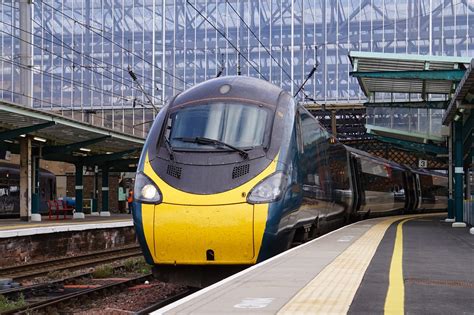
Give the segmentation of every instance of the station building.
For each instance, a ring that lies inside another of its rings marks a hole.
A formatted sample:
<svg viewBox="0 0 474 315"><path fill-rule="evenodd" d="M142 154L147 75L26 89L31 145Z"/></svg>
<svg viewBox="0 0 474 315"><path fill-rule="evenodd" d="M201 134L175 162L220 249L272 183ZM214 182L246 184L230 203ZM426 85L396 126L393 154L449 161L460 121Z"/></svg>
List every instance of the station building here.
<svg viewBox="0 0 474 315"><path fill-rule="evenodd" d="M404 90L378 91L369 95L360 84L360 77L353 77L354 63L348 56L350 52L415 56L458 57L453 64L464 70L469 68L470 57L474 56L473 23L474 6L468 1L415 0L393 1L348 0L344 1L299 1L249 0L221 1L204 0L144 1L120 1L102 2L69 0L37 1L18 0L0 3L0 99L7 103L50 112L86 124L143 139L157 111L177 93L198 83L222 75L246 75L265 79L295 93L315 67L314 73L296 98L314 110L339 139L347 141L369 141L368 147L362 148L374 152L383 150L379 140L377 149L368 131L384 128L422 135L416 141L426 144L433 143L446 146L450 127L442 127L448 103L461 79L452 80L452 88L446 93L416 93ZM449 112L448 118L460 117L465 127L464 169L472 168L472 152L467 147L472 135L471 104ZM429 168L448 168L448 155L424 156L418 152L400 161L415 166L426 159ZM353 127L348 121L350 115L357 117L359 127ZM472 186L472 175L464 177L465 187ZM385 156L405 156L403 150ZM465 99L472 104L472 98L468 92ZM95 161L87 165L92 172ZM94 152L82 153L94 156ZM3 153L8 151L4 144ZM426 60L426 70L430 69Z"/></svg>

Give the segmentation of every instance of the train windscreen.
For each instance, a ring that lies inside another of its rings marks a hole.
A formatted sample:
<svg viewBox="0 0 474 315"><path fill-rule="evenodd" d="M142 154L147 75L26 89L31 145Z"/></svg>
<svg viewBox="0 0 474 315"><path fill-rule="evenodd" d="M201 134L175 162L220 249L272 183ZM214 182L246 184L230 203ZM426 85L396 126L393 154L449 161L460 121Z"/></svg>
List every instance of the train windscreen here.
<svg viewBox="0 0 474 315"><path fill-rule="evenodd" d="M270 116L270 110L266 108L253 105L220 102L216 103L193 106L178 110L170 114L170 129L169 140L173 149L197 149L195 150L216 149L211 143L207 144L200 141L189 141L189 139L203 138L216 140L235 147L244 149L263 146L265 141L265 132Z"/></svg>

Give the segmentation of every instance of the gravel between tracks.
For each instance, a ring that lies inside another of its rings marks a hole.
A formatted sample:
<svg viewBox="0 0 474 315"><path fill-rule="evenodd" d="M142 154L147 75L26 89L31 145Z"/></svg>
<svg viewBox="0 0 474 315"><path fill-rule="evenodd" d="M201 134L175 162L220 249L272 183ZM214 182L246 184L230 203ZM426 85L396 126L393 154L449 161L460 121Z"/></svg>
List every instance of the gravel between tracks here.
<svg viewBox="0 0 474 315"><path fill-rule="evenodd" d="M84 305L76 307L73 314L87 315L85 314L131 314L187 289L183 286L160 282L156 280L152 280L148 285L142 284L126 289L120 293L104 297L100 300L94 300Z"/></svg>

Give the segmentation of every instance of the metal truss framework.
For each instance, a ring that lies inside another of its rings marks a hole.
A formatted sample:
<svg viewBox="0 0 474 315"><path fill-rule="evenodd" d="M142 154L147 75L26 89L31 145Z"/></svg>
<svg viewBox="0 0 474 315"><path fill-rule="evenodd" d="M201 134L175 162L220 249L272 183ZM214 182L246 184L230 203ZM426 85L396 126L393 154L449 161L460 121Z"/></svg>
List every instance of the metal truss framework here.
<svg viewBox="0 0 474 315"><path fill-rule="evenodd" d="M215 76L223 68L226 75L237 74L239 54L250 60L250 65L240 58L241 74L266 78L290 91L295 90L318 59L320 64L316 74L305 87L305 93L319 102L344 102L365 100L355 79L349 76L350 66L347 56L349 50L464 56L474 55L474 23L472 23L474 7L469 0L406 0L402 1L346 0L285 1L281 0L238 0L220 1L216 0L130 1L106 0L100 2L71 0L35 1L33 30L34 50L34 106L45 108L64 109L130 108L135 98L141 105L132 112L145 122L145 107L149 107L143 94L136 89L127 73L126 64L131 66L149 95L159 105L181 90ZM0 97L15 102L19 98L18 75L18 16L17 2L0 3L0 39L1 43L0 76L2 83ZM124 114L118 116L112 115L112 127L119 128L126 123ZM222 30L227 40L212 27ZM231 43L238 47L240 54L233 49ZM207 17L207 22L193 7Z"/></svg>
<svg viewBox="0 0 474 315"><path fill-rule="evenodd" d="M448 166L447 158L437 158L433 155L429 155L408 150L403 150L388 143L373 139L356 139L354 140L344 140L343 143L350 146L367 152L380 157L414 168L418 168L418 161L421 159L427 160L428 164L427 169L447 170Z"/></svg>

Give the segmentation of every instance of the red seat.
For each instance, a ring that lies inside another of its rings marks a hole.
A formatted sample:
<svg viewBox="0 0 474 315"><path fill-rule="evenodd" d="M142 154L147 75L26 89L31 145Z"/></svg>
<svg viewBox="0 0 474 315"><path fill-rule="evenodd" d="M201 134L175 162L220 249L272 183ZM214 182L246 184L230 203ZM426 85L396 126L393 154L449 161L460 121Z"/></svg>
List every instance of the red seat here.
<svg viewBox="0 0 474 315"><path fill-rule="evenodd" d="M49 200L51 201L47 201L49 213L49 219L51 219L55 211L56 213L56 220L59 220L59 215L61 211L63 214L63 219L67 219L66 218L67 211L71 211L75 209L72 207L68 207L65 200Z"/></svg>

